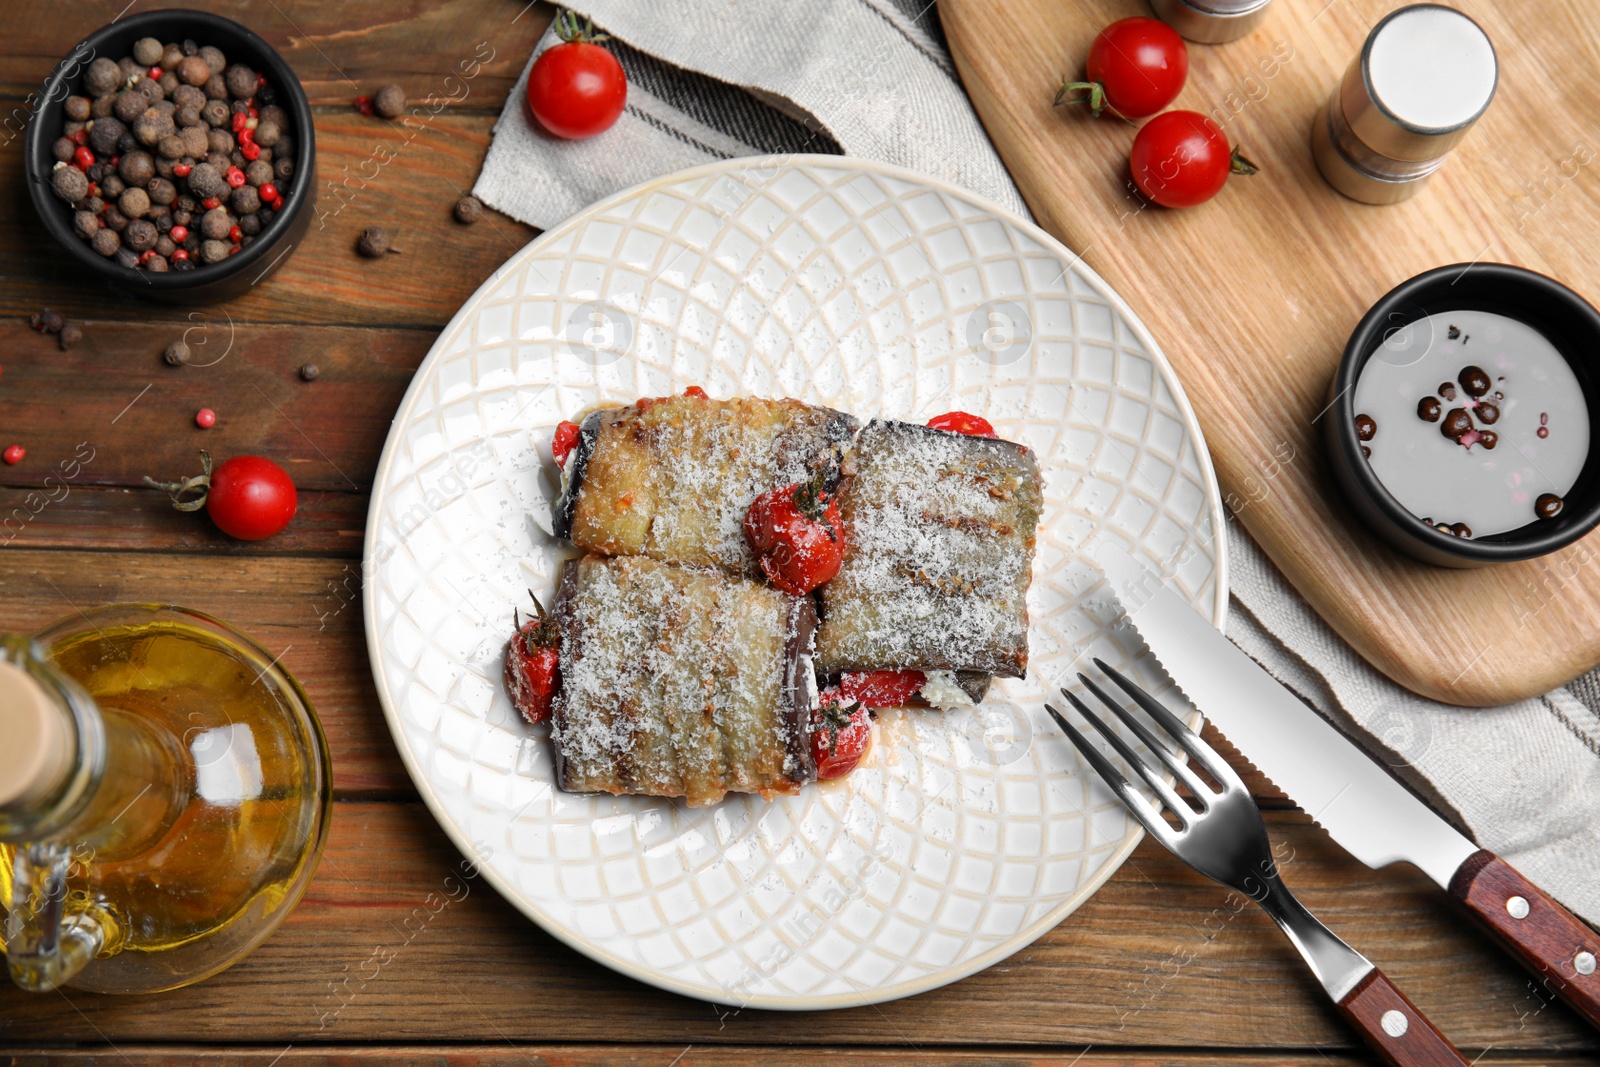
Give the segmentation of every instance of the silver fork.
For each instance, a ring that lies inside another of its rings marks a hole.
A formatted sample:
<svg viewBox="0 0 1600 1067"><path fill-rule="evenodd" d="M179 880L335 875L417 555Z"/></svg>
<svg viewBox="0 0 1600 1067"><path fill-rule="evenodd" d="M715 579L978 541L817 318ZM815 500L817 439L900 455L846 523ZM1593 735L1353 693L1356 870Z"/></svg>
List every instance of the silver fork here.
<svg viewBox="0 0 1600 1067"><path fill-rule="evenodd" d="M1101 751L1049 704L1045 707L1095 771L1153 837L1195 870L1246 895L1262 907L1283 930L1344 1016L1387 1063L1400 1067L1467 1064L1458 1051L1370 961L1329 930L1294 897L1280 879L1260 812L1239 777L1195 732L1144 690L1097 658L1094 664L1171 736L1184 751L1222 787L1215 792L1126 708L1082 672L1077 677L1194 796L1200 811L1185 802L1152 766L1083 702L1063 687L1062 694L1152 790L1179 824L1175 828L1146 800Z"/></svg>

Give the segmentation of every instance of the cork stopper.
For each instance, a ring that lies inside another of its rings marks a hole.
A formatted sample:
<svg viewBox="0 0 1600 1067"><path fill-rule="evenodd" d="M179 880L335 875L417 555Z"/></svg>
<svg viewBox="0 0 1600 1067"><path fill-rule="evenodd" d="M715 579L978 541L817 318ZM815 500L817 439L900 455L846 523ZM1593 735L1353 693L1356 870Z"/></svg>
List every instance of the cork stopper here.
<svg viewBox="0 0 1600 1067"><path fill-rule="evenodd" d="M62 709L36 679L12 664L0 661L0 737L5 740L0 746L0 807L38 802L58 786L69 771L72 756L68 722Z"/></svg>

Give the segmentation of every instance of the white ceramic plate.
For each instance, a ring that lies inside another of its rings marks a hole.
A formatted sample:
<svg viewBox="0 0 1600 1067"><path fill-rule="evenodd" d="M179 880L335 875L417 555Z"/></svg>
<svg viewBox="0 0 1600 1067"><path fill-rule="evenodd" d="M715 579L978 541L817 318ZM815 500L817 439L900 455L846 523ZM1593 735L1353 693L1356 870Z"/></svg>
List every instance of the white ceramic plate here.
<svg viewBox="0 0 1600 1067"><path fill-rule="evenodd" d="M737 1006L807 1009L866 1004L939 987L1013 954L1069 915L1124 861L1142 833L1045 717L1043 700L1092 653L1155 680L1109 633L1110 608L1088 550L1108 536L1172 575L1171 583L1220 626L1227 600L1220 496L1197 423L1167 362L1128 306L1063 246L1038 229L959 189L894 168L836 157L733 160L664 177L593 205L517 252L459 311L421 366L395 418L376 477L365 548L365 620L378 693L402 758L435 817L503 895L556 937L623 973L685 995ZM556 422L596 404L678 392L696 383L715 395L791 396L853 412L922 421L949 408L975 412L1038 452L1047 490L1032 587L1029 679L997 682L980 713L886 713L869 759L848 778L772 802L739 797L705 810L662 799L573 796L555 790L546 728L524 726L502 688L501 665L514 607L551 594L567 546L546 534L555 473L547 448Z"/></svg>

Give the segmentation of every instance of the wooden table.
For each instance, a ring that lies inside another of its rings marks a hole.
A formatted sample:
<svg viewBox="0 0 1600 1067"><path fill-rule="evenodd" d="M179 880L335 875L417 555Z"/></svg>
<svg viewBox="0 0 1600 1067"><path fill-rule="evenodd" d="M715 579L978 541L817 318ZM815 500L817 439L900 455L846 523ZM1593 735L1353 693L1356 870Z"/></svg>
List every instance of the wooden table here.
<svg viewBox="0 0 1600 1067"><path fill-rule="evenodd" d="M460 859L419 801L396 756L374 694L361 630L359 550L369 487L390 417L415 367L455 308L534 231L496 215L462 228L449 211L476 176L497 112L551 11L508 0L392 0L383 6L320 0L247 0L214 6L265 35L294 66L315 103L324 214L281 272L246 297L214 309L163 308L117 297L72 275L34 216L20 181L22 102L77 39L114 16L125 0L9 0L0 16L0 309L0 437L29 449L22 465L0 468L0 516L28 515L0 533L1 628L29 630L93 603L167 599L223 616L277 651L319 707L333 749L336 800L330 845L305 900L275 936L246 962L199 986L142 1000L68 992L33 996L0 987L0 1048L16 1063L358 1063L380 1058L422 1063L733 1065L784 1059L793 1064L1347 1064L1367 1061L1270 921L1148 844L1075 916L1015 957L953 987L895 1003L818 1015L738 1011L680 998L624 979L555 942L480 883L435 914L423 906ZM1412 869L1369 872L1256 777L1287 880L1330 925L1374 958L1463 1049L1499 1064L1597 1063L1600 1041L1471 930ZM202 444L218 456L253 451L282 461L301 487L301 512L286 533L257 544L234 543L139 485L140 475L188 472ZM443 81L483 41L495 51L460 105L447 107L408 144L349 101L393 79L415 98L461 94ZM86 340L68 353L27 328L26 315L47 303L84 322ZM225 357L210 367L168 368L159 354L186 330ZM407 253L371 263L354 256L356 234L381 220ZM41 506L43 478L85 441L94 452L81 474ZM217 410L214 430L193 428L195 409ZM385 167L363 167L381 144L395 155ZM322 368L314 384L296 376L306 360ZM371 962L383 947L395 957L375 973Z"/></svg>

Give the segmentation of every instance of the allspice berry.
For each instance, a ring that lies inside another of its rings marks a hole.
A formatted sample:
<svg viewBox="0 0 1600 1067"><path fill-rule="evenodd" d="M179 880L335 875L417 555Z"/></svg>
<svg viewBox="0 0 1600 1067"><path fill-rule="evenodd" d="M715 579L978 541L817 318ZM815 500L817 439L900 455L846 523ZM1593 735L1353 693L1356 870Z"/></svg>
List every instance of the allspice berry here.
<svg viewBox="0 0 1600 1067"><path fill-rule="evenodd" d="M105 257L112 257L121 246L121 240L119 235L114 229L104 228L96 232L91 242L94 251Z"/></svg>
<svg viewBox="0 0 1600 1067"><path fill-rule="evenodd" d="M378 89L373 98L373 109L380 116L386 118L396 118L404 111L406 104L406 96L403 90L397 84L387 84Z"/></svg>
<svg viewBox="0 0 1600 1067"><path fill-rule="evenodd" d="M472 224L482 218L484 209L481 201L470 195L459 199L454 208L454 216L457 221L464 224Z"/></svg>
<svg viewBox="0 0 1600 1067"><path fill-rule="evenodd" d="M93 61L86 72L84 84L90 95L97 97L111 92L122 80L121 69L117 63L105 57L100 57Z"/></svg>
<svg viewBox="0 0 1600 1067"><path fill-rule="evenodd" d="M56 195L68 203L75 203L83 199L88 193L88 180L82 171L70 166L62 166L51 173L51 186Z"/></svg>
<svg viewBox="0 0 1600 1067"><path fill-rule="evenodd" d="M365 229L358 240L357 249L362 256L369 258L381 258L386 254L395 250L391 247L389 234L384 228L374 226Z"/></svg>
<svg viewBox="0 0 1600 1067"><path fill-rule="evenodd" d="M142 219L150 209L150 199L145 189L134 187L125 190L120 196L118 203L119 210L130 219Z"/></svg>
<svg viewBox="0 0 1600 1067"><path fill-rule="evenodd" d="M180 339L172 342L167 346L163 354L164 362L172 366L178 366L187 363L190 355L190 350L186 343Z"/></svg>
<svg viewBox="0 0 1600 1067"><path fill-rule="evenodd" d="M145 67L155 66L161 61L164 50L163 43L154 38L148 37L137 40L132 47L132 52L134 60Z"/></svg>
<svg viewBox="0 0 1600 1067"><path fill-rule="evenodd" d="M59 345L62 350L69 349L82 340L83 332L80 326L76 323L66 323L59 334Z"/></svg>
<svg viewBox="0 0 1600 1067"><path fill-rule="evenodd" d="M203 86L211 76L211 68L203 58L196 55L185 57L178 66L176 71L182 82L194 86Z"/></svg>
<svg viewBox="0 0 1600 1067"><path fill-rule="evenodd" d="M299 374L302 380L309 382L314 381L320 376L320 371L317 365L313 363L306 363L301 366L299 370Z"/></svg>

